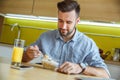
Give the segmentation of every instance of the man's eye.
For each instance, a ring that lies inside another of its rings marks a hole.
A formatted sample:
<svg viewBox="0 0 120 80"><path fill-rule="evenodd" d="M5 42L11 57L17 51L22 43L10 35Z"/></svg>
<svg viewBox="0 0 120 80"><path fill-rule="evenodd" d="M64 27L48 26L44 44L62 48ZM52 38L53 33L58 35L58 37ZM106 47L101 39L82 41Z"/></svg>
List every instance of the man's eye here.
<svg viewBox="0 0 120 80"><path fill-rule="evenodd" d="M59 20L59 22L64 22L60 20Z"/></svg>
<svg viewBox="0 0 120 80"><path fill-rule="evenodd" d="M73 23L71 21L67 21L68 25L69 24Z"/></svg>

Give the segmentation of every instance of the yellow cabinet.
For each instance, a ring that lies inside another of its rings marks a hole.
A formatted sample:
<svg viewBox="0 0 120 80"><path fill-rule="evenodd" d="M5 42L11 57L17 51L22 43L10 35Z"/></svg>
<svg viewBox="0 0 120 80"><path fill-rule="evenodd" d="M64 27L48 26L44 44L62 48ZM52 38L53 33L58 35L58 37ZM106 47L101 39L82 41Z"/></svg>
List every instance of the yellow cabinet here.
<svg viewBox="0 0 120 80"><path fill-rule="evenodd" d="M9 13L26 14L33 15L42 16L57 17L57 2L61 1L62 0L0 0L0 12L5 13ZM100 21L113 22L113 21L118 22L120 21L120 4L119 6L120 1L118 0L77 0L81 7L81 19L88 20L96 21Z"/></svg>

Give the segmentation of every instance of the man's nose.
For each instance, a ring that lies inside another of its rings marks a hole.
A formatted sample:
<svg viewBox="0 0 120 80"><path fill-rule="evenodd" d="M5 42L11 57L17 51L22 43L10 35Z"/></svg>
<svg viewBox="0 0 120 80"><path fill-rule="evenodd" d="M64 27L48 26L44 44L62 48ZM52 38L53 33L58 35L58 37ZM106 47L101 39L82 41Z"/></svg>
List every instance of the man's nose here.
<svg viewBox="0 0 120 80"><path fill-rule="evenodd" d="M65 29L67 28L67 24L65 23L63 23L62 28Z"/></svg>

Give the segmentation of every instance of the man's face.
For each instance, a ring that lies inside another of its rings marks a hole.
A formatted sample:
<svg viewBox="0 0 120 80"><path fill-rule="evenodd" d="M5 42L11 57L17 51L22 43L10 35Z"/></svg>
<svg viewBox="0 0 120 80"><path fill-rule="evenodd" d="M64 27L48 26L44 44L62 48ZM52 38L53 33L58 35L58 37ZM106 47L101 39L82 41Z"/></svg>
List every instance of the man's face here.
<svg viewBox="0 0 120 80"><path fill-rule="evenodd" d="M58 11L58 29L61 35L62 36L66 37L70 35L73 36L71 34L75 32L75 27L78 22L79 22L79 18L76 17L76 15L75 10L73 10L69 12L64 12Z"/></svg>

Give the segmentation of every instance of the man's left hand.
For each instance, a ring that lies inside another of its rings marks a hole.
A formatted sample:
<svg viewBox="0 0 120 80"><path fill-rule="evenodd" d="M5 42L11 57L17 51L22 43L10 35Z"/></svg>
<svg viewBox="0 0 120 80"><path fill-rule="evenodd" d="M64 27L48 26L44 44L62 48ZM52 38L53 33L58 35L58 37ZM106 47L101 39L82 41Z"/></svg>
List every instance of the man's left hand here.
<svg viewBox="0 0 120 80"><path fill-rule="evenodd" d="M69 62L66 62L62 64L57 70L59 72L65 73L68 74L79 74L82 70L82 69L79 64L77 64Z"/></svg>

